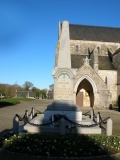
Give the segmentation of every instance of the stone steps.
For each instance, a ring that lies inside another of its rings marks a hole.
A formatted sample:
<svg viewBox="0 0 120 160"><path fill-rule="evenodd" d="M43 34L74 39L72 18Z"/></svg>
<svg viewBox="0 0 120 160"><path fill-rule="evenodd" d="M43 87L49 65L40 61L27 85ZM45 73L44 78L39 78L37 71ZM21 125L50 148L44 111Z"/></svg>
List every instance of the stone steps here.
<svg viewBox="0 0 120 160"><path fill-rule="evenodd" d="M59 133L59 129L60 131L59 127L54 127L53 125L43 126L37 126L35 125L34 127L34 124L42 124L50 122L51 121L45 120L44 119L44 114L40 114L40 115L36 117L29 122L32 124L27 123L24 127L24 131L26 131L30 133ZM101 128L99 126L95 126L93 127L77 127L68 129L68 128L65 129L65 133L73 133L88 134L101 134ZM88 125L95 124L95 122L94 122L89 118L83 115L82 117L82 121L77 121L75 122L79 124ZM66 125L68 124L67 122Z"/></svg>

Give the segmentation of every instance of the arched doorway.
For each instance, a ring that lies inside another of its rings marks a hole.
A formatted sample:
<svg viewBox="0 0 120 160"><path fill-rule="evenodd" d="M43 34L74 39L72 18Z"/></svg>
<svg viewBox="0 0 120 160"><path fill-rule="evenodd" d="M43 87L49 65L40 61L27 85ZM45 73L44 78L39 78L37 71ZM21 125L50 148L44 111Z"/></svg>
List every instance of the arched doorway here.
<svg viewBox="0 0 120 160"><path fill-rule="evenodd" d="M85 78L84 78L80 83L77 88L76 97L76 104L81 107L93 107L94 103L94 97L93 88L90 82Z"/></svg>

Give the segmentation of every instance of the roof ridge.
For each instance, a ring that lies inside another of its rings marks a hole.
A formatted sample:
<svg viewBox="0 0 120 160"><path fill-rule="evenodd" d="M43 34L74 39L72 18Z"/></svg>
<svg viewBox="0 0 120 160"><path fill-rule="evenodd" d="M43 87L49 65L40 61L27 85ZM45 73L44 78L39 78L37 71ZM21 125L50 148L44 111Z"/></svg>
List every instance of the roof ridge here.
<svg viewBox="0 0 120 160"><path fill-rule="evenodd" d="M92 27L105 28L118 29L120 29L120 27L110 26L101 26L95 25L83 24L69 24L71 27L71 25L78 26L88 27Z"/></svg>

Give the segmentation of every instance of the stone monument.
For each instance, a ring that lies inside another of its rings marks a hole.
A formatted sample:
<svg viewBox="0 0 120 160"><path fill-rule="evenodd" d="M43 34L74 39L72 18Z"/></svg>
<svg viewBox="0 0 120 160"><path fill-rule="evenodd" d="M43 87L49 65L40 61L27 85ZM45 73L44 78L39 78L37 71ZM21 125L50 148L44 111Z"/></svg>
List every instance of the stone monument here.
<svg viewBox="0 0 120 160"><path fill-rule="evenodd" d="M67 133L71 133L72 132L67 127L68 126L72 124L70 123L75 123L83 125L95 125L96 126L91 128L87 127L75 127L73 128L72 133L91 134L101 134L101 129L98 124L97 126L93 120L89 118L84 116L80 110L80 108L76 103L76 96L82 88L87 89L91 100L90 102L95 105L96 105L100 104L99 99L100 96L103 95L102 100L103 104L102 105L106 104L106 107L109 103L109 101L106 102L105 96L108 95L108 101L109 99L109 94L108 90L106 86L100 77L97 73L97 68L95 72L91 66L90 67L91 57L89 60L88 55L82 57L82 61L83 63L81 67L76 69L71 68L70 37L69 28L69 24L66 20L61 24L63 25L59 24L59 37L57 47L57 49L55 67L52 72L52 76L54 77L54 99L53 103L49 104L43 115L41 115L30 121L30 123L23 127L25 131L37 133L39 132L46 133L44 132L54 133L58 133L60 128L60 132L60 133L64 134ZM62 117L66 116L69 120L69 122L65 119L63 118L59 123L57 127L54 124L54 119L55 115L59 115ZM48 124L44 126L43 126L39 124ZM51 118L53 123L51 126ZM102 93L103 89L104 87L104 93L103 91ZM63 128L64 132L62 131L61 131ZM98 93L98 89L99 87L99 91ZM62 30L61 28L62 25ZM97 59L96 62L97 64ZM59 125L62 124L61 126Z"/></svg>
<svg viewBox="0 0 120 160"><path fill-rule="evenodd" d="M58 55L56 63L58 63L54 66L56 66L52 72L52 74L54 78L54 100L62 100L73 101L73 82L75 75L75 74L71 68L71 60L70 53L69 30L69 25L67 21L66 20L63 24L62 29L62 33L59 38L59 55Z"/></svg>

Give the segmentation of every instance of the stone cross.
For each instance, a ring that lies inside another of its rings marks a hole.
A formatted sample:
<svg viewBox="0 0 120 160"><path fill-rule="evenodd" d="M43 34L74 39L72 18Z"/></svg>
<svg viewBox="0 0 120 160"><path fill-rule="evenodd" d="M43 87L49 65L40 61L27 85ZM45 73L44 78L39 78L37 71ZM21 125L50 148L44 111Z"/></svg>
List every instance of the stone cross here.
<svg viewBox="0 0 120 160"><path fill-rule="evenodd" d="M92 59L88 59L87 55L86 58L83 59L84 63L85 64L89 64L89 61Z"/></svg>

